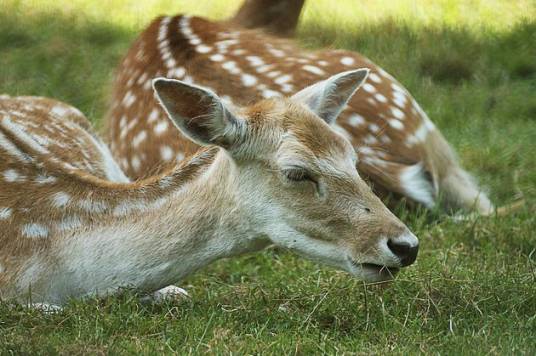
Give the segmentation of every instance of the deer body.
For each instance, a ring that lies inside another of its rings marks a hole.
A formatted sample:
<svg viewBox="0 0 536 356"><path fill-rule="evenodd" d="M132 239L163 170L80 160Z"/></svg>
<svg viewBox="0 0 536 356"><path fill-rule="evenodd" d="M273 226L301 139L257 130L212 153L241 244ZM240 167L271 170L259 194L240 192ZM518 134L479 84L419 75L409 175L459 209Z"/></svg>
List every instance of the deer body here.
<svg viewBox="0 0 536 356"><path fill-rule="evenodd" d="M366 75L365 71L350 71L300 91L292 99L265 100L244 108L229 108L215 93L182 82L160 79L154 82L155 89L171 123L190 139L205 147L186 160L155 176L130 183L115 164L106 148L94 133L84 116L77 110L54 100L30 97L0 98L0 229L0 297L23 300L29 296L33 302L61 304L69 298L111 293L121 287L131 287L153 293L217 259L257 250L274 243L324 263L344 269L361 278L373 281L390 279L397 269L415 261L418 241L399 220L386 209L355 172L355 153L347 141L329 127Z"/></svg>
<svg viewBox="0 0 536 356"><path fill-rule="evenodd" d="M226 23L215 23L197 17L177 16L158 18L141 34L125 57L116 74L113 90L112 105L106 120L112 152L127 175L135 179L157 173L194 153L199 148L187 140L176 140L176 129L165 121L164 114L151 95L149 79L159 75L194 83L210 88L221 94L224 100L241 106L263 98L290 96L301 88L339 72L359 67L369 68L371 73L367 82L348 103L341 114L336 129L350 141L360 156L358 170L372 180L379 191L395 192L431 208L436 204L441 193L454 208L475 209L484 215L489 213L494 209L486 196L459 165L453 151L439 131L412 97L392 76L359 54L342 50L326 50L311 52L298 48L292 41L269 36L258 30L245 30Z"/></svg>
<svg viewBox="0 0 536 356"><path fill-rule="evenodd" d="M75 109L56 101L30 97L0 100L1 138L3 182L0 202L2 215L2 248L0 252L0 297L24 296L30 288L33 301L64 302L66 297L78 297L97 292L106 293L123 286L131 286L150 291L164 287L216 259L252 250L249 240L225 239L230 236L251 235L245 220L226 219L226 214L199 203L204 201L222 208L238 206L232 186L233 165L215 148L200 153L182 168L171 173L140 183L114 183L106 180L117 173L115 169L98 171L110 159L99 154L99 140L84 142L83 138L93 135L85 118ZM217 186L213 184L204 172L209 169L220 172ZM262 247L262 241L253 243L257 249ZM83 157L80 165L73 157ZM207 225L206 221L218 221Z"/></svg>

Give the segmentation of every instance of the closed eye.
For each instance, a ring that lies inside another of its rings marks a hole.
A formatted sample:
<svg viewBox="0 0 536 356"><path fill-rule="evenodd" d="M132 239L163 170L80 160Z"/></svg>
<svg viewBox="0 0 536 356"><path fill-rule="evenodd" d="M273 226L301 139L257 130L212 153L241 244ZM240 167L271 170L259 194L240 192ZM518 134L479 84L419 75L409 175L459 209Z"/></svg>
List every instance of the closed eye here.
<svg viewBox="0 0 536 356"><path fill-rule="evenodd" d="M308 171L304 169L298 168L290 168L292 169L287 169L283 170L283 173L286 178L291 181L297 182L306 181L310 181L316 183L316 181Z"/></svg>

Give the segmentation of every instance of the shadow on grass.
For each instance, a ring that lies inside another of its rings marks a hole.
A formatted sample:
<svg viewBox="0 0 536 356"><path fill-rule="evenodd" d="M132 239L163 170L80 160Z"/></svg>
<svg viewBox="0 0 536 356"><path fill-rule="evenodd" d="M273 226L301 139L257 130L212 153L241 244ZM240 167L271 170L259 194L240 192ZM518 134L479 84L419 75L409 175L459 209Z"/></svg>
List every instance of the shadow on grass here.
<svg viewBox="0 0 536 356"><path fill-rule="evenodd" d="M0 88L0 93L15 95L36 95L53 97L76 106L92 119L100 118L105 110L107 93L113 70L128 47L134 34L112 24L104 22L93 22L80 17L67 17L61 14L51 13L41 13L31 16L24 16L15 10L0 12Z"/></svg>
<svg viewBox="0 0 536 356"><path fill-rule="evenodd" d="M378 26L353 29L340 29L314 24L306 24L300 28L299 35L304 43L309 47L340 47L358 51L367 55L381 64L395 69L404 68L409 64L416 67L411 70L424 76L428 76L439 84L459 84L480 75L493 78L492 67L500 67L512 79L530 80L536 78L536 48L530 44L536 40L536 22L522 22L513 27L510 31L497 33L485 30L476 35L471 31L461 28L456 29L432 27L423 27L418 30L391 18ZM390 66L391 62L396 65Z"/></svg>

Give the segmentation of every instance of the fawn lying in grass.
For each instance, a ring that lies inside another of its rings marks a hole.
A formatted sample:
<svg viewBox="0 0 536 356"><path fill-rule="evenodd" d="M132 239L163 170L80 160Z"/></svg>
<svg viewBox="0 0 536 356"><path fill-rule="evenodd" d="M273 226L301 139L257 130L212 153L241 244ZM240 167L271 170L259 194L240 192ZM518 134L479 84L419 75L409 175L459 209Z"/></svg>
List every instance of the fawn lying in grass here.
<svg viewBox="0 0 536 356"><path fill-rule="evenodd" d="M390 280L398 269L414 262L419 240L376 197L355 170L357 156L350 143L330 127L366 76L367 70L356 70L341 73L300 91L291 98L272 98L241 108L230 108L215 94L205 89L174 80L156 79L153 86L172 123L193 141L205 147L183 163L157 176L130 183L115 163L106 147L92 131L89 122L78 110L53 100L33 97L5 98L0 99L0 229L0 297L24 300L30 296L32 302L62 304L69 298L112 293L122 286L154 293L217 259L257 250L271 244L284 247L310 258L342 269L367 281Z"/></svg>

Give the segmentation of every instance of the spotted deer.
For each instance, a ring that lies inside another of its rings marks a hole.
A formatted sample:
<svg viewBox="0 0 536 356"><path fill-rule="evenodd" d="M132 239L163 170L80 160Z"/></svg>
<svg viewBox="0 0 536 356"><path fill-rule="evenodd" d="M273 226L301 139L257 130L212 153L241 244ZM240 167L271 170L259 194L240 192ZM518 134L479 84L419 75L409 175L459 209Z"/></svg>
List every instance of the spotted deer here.
<svg viewBox="0 0 536 356"><path fill-rule="evenodd" d="M114 162L108 149L93 132L87 119L76 109L51 99L26 97L0 99L0 228L0 298L30 298L35 303L62 304L69 298L112 293L122 286L155 293L176 281L217 259L258 250L270 244L281 246L312 259L344 270L367 281L388 281L400 268L415 262L419 240L377 198L355 170L356 155L350 143L333 129L335 119L366 76L367 70L356 70L341 73L298 92L291 99L279 98L264 99L246 107L231 107L210 90L183 82L161 78L154 81L154 89L170 121L184 136L204 147L188 158L160 174L131 183Z"/></svg>
<svg viewBox="0 0 536 356"><path fill-rule="evenodd" d="M181 16L157 18L135 41L118 68L113 86L110 110L105 120L112 153L129 178L137 179L161 172L197 151L197 145L183 137L177 140L177 130L167 119L151 93L151 77L164 76L203 86L221 94L224 101L229 104L244 105L260 99L293 95L299 89L336 73L358 67L366 67L371 71L367 81L343 109L335 129L351 142L359 156L358 170L373 183L376 193L384 197L388 191L430 208L440 204L444 208L474 210L485 215L494 212L493 205L467 172L460 166L453 150L438 129L407 90L388 73L358 53L344 50L329 50L309 51L299 48L290 40L273 37L257 29L247 30L227 22L223 23L211 22L200 17Z"/></svg>

